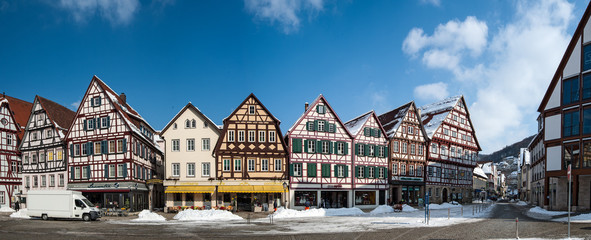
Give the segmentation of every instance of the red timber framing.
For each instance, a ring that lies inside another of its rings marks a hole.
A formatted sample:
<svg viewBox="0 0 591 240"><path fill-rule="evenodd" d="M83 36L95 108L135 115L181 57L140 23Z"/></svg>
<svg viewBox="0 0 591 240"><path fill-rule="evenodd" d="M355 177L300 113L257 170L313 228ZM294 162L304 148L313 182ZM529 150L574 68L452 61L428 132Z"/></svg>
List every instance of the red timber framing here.
<svg viewBox="0 0 591 240"><path fill-rule="evenodd" d="M65 136L75 116L74 112L63 106L40 96L36 96L34 101L32 110L28 121L23 139L18 147L22 153L23 181L23 190L39 190L65 189L67 173L66 165L68 156ZM26 191L22 192L26 195Z"/></svg>
<svg viewBox="0 0 591 240"><path fill-rule="evenodd" d="M283 141L283 136L279 127L280 123L252 92L228 117L223 120L223 129L214 149L214 155L216 159L216 177L219 181L215 198L228 202L232 199L238 199L238 209L248 211L255 210L250 207L254 201L256 207L262 207L265 202L270 207L277 201L284 203L285 199L283 184L287 184L287 156L286 147Z"/></svg>
<svg viewBox="0 0 591 240"><path fill-rule="evenodd" d="M345 126L354 138L352 143L353 165L352 169L354 197L354 205L360 207L375 207L378 205L383 205L387 203L388 175L389 143L384 130L374 111L370 111L355 118L345 123Z"/></svg>
<svg viewBox="0 0 591 240"><path fill-rule="evenodd" d="M76 116L70 128L66 137L68 148L68 189L79 190L85 193L101 191L105 193L123 191L130 192L130 195L119 201L117 199L108 201L106 197L101 195L92 196L91 201L99 203L103 207L111 207L109 202L118 202L128 204L134 210L140 210L148 207L146 180L154 178L163 179L162 165L163 161L163 152L154 142L155 130L127 103L125 94L118 95L98 77L94 76L91 81L77 111ZM157 203L162 203L162 187L157 185L154 189L153 199ZM137 195L132 197L132 193Z"/></svg>
<svg viewBox="0 0 591 240"><path fill-rule="evenodd" d="M389 169L389 178L391 197L392 202L396 203L403 202L411 204L418 204L418 200L424 196L425 190L426 159L428 138L421 121L420 114L414 102L414 100L383 114L378 117L386 132L386 136L390 139L389 144L390 148Z"/></svg>
<svg viewBox="0 0 591 240"><path fill-rule="evenodd" d="M538 108L540 115L538 119L539 129L542 128L540 139L543 150L543 158L538 159L544 168L544 175L532 187L543 184L543 191L544 207L553 210L567 210L568 192L567 167L568 163L572 163L572 206L575 211L585 211L591 209L591 143L590 139L591 135L591 122L589 118L591 111L589 107L591 103L591 91L587 86L591 76L589 72L591 68L591 26L590 22L591 14L591 3L589 3L553 76L546 92ZM532 166L536 165L535 161Z"/></svg>
<svg viewBox="0 0 591 240"><path fill-rule="evenodd" d="M441 202L445 202L454 200L464 202L470 202L473 194L473 170L476 165L477 156L481 148L477 140L475 131L463 96L454 96L438 102L421 107L422 121L427 135L430 139L428 150L426 175L427 179L426 183L427 189L431 188L431 193L432 199Z"/></svg>
<svg viewBox="0 0 591 240"><path fill-rule="evenodd" d="M336 207L352 207L353 176L352 171L354 167L352 158L353 148L353 137L323 95L319 95L311 105L306 104L304 113L287 132L286 139L289 145L290 167L290 198L291 206L295 208L303 208L307 203L311 206Z"/></svg>
<svg viewBox="0 0 591 240"><path fill-rule="evenodd" d="M16 193L20 193L20 186L22 183L20 170L21 162L21 152L17 150L24 133L24 128L31 112L32 103L15 98L7 96L3 94L0 98L0 195L0 207L12 207L16 199Z"/></svg>

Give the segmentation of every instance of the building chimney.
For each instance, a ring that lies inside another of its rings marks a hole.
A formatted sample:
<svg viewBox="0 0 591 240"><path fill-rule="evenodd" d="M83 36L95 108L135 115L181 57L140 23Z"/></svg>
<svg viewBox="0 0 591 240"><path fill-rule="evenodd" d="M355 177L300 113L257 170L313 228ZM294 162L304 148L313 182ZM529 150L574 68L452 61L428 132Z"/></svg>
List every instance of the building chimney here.
<svg viewBox="0 0 591 240"><path fill-rule="evenodd" d="M422 117L421 114L421 108L417 108L418 116L419 114L418 118L420 119Z"/></svg>
<svg viewBox="0 0 591 240"><path fill-rule="evenodd" d="M123 104L126 104L126 97L125 93L121 93L120 95L121 101L122 99Z"/></svg>
<svg viewBox="0 0 591 240"><path fill-rule="evenodd" d="M305 110L306 112L309 106L309 103L307 102L305 102Z"/></svg>

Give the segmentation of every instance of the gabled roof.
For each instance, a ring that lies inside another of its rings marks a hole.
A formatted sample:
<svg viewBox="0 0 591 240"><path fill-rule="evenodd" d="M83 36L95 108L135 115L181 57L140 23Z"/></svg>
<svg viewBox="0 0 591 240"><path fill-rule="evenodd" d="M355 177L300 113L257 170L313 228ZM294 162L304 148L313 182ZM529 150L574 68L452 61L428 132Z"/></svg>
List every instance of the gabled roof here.
<svg viewBox="0 0 591 240"><path fill-rule="evenodd" d="M253 97L258 104L259 102L259 105L263 107L263 108L267 113L270 117L278 123L282 122L276 118L265 106L254 94L255 93L251 93L248 97L246 97L240 105L238 105L232 113L222 120L224 125L226 121L229 117L234 115L240 108L242 106L247 102L249 98Z"/></svg>
<svg viewBox="0 0 591 240"><path fill-rule="evenodd" d="M196 107L190 102L189 102L174 116L160 132L160 134L163 134L185 111L189 109L193 109L199 115L203 117L210 125L214 129L219 133L221 131L219 127L209 118L205 115Z"/></svg>
<svg viewBox="0 0 591 240"><path fill-rule="evenodd" d="M476 166L473 171L473 174L477 176L479 176L486 179L487 177L485 173L482 168L481 168L478 166Z"/></svg>
<svg viewBox="0 0 591 240"><path fill-rule="evenodd" d="M591 1L587 7L573 35L561 60L546 92L538 108L538 112L542 113L554 89L558 83L565 67L577 44L578 39L580 38L583 33L585 26L589 19L591 15Z"/></svg>
<svg viewBox="0 0 591 240"><path fill-rule="evenodd" d="M359 116L351 120L350 120L344 124L345 126L354 137L357 136L362 128L368 120L369 118L373 117L376 121L380 128L380 129L385 137L388 138L385 133L386 133L378 118L378 117L372 109L371 111L370 111Z"/></svg>
<svg viewBox="0 0 591 240"><path fill-rule="evenodd" d="M382 125L385 130L386 134L389 138L392 138L397 130L401 124L404 117L405 117L413 102L412 101L403 105L388 112L381 114L378 118Z"/></svg>
<svg viewBox="0 0 591 240"><path fill-rule="evenodd" d="M19 139L22 139L24 135L24 130L26 126L30 116L33 105L31 102L29 102L3 94L0 98L0 105L3 102L7 102L9 105L12 114L17 125L18 131L18 135Z"/></svg>
<svg viewBox="0 0 591 240"><path fill-rule="evenodd" d="M351 139L353 136L349 131L344 125L337 113L334 110L321 93L313 102L314 103L310 104L308 108L298 119L290 128L286 134L286 136L290 134L295 127L300 124L303 119L308 115L310 111L313 111L313 106L317 105L322 100L334 115L339 123L343 126L345 131Z"/></svg>
<svg viewBox="0 0 591 240"><path fill-rule="evenodd" d="M40 96L36 96L39 102L48 115L49 119L53 121L57 128L59 128L67 130L71 125L76 115L75 112L63 106L48 99L44 98Z"/></svg>
<svg viewBox="0 0 591 240"><path fill-rule="evenodd" d="M421 107L421 120L427 136L431 139L436 131L447 117L453 108L460 102L465 106L465 110L468 116L470 116L469 111L467 108L467 105L463 96L460 95L447 98L438 102L426 105ZM476 137L475 130L470 117L468 117L467 120L468 121L472 131L474 134L473 138L477 146L480 151L482 150Z"/></svg>

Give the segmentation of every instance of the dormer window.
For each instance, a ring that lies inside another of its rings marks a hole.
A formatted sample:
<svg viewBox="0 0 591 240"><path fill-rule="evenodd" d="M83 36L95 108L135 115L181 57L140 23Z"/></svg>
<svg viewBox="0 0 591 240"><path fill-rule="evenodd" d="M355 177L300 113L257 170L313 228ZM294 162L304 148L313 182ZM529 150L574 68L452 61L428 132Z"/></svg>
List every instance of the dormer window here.
<svg viewBox="0 0 591 240"><path fill-rule="evenodd" d="M250 105L252 106L249 106L249 113L250 115L254 115L256 110L256 107L254 105Z"/></svg>

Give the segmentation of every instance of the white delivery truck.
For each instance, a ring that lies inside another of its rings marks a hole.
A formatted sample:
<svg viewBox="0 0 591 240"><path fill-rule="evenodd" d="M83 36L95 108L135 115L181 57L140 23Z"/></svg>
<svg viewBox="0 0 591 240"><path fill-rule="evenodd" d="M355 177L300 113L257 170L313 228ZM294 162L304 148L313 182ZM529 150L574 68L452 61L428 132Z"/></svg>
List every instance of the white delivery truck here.
<svg viewBox="0 0 591 240"><path fill-rule="evenodd" d="M67 218L74 219L79 218L85 221L95 220L100 217L100 213L98 209L78 191L61 190L43 191L32 191L28 191L26 200L27 202L28 215L31 217L39 217L46 221L50 218Z"/></svg>

